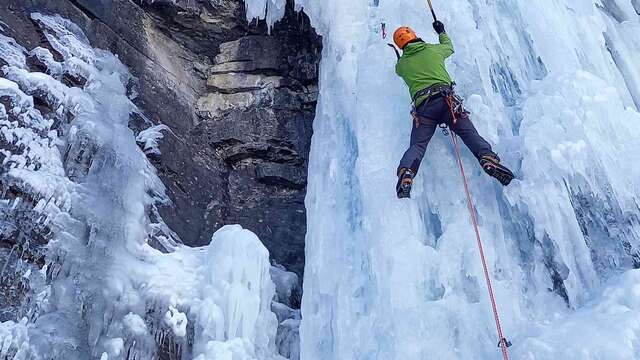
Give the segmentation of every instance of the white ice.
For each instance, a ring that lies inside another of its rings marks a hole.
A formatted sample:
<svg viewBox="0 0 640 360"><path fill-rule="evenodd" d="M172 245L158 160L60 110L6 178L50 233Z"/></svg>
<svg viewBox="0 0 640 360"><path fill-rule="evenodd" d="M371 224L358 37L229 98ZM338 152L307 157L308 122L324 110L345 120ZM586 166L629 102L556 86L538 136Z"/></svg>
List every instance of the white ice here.
<svg viewBox="0 0 640 360"><path fill-rule="evenodd" d="M255 19L261 20L265 20L269 29L271 29L275 23L283 17L285 13L286 0L245 0L245 8L247 21L251 22Z"/></svg>
<svg viewBox="0 0 640 360"><path fill-rule="evenodd" d="M161 155L161 151L159 149L159 141L163 139L164 135L161 131L170 131L169 127L163 124L159 124L148 128L142 131L137 135L136 140L139 143L143 145L143 149L146 154L150 154Z"/></svg>
<svg viewBox="0 0 640 360"><path fill-rule="evenodd" d="M640 239L640 128L639 99L640 20L637 1L517 0L487 2L474 0L432 1L446 26L457 51L447 64L479 130L519 178L506 190L484 174L466 148L463 154L506 335L513 344L511 354L514 359L636 359L640 357L638 278ZM393 39L382 39L382 22L390 33L399 25L410 25L428 42L437 42L425 0L322 1L299 0L297 6L304 9L323 38L320 89L310 160L307 200L308 227L301 332L301 359L356 359L500 359L497 336L459 174L454 161L450 139L439 134L433 138L414 187L412 200L398 201L394 194L396 166L409 141L411 123L407 88L394 73L395 55L386 45Z"/></svg>

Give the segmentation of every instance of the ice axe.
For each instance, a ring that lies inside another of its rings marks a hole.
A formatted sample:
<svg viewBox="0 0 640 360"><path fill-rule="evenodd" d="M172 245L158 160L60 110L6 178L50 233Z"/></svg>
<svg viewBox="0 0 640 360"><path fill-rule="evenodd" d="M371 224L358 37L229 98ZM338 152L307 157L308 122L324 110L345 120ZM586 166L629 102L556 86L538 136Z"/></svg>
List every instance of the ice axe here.
<svg viewBox="0 0 640 360"><path fill-rule="evenodd" d="M437 17L434 10L432 3L432 0L427 0L428 5L429 7L434 20L434 21L438 21Z"/></svg>
<svg viewBox="0 0 640 360"><path fill-rule="evenodd" d="M434 20L434 22L438 20L432 4L432 0L426 0ZM398 50L393 44L389 43L387 45L392 48L395 52L397 59L400 59L400 54ZM386 38L386 33L385 28L386 24L382 23L383 33L383 39Z"/></svg>

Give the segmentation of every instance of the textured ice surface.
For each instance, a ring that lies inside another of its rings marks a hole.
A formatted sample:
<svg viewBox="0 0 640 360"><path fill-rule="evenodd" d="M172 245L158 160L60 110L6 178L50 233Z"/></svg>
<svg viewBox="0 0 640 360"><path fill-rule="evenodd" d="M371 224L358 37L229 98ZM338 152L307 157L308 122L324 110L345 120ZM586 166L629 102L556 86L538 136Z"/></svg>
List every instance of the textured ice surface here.
<svg viewBox="0 0 640 360"><path fill-rule="evenodd" d="M245 0L246 17L248 22L252 22L254 19L265 20L270 30L275 22L279 20L284 16L285 12L286 0Z"/></svg>
<svg viewBox="0 0 640 360"><path fill-rule="evenodd" d="M33 14L32 18L43 30L48 48L37 48L29 52L9 38L0 36L0 61L4 78L0 78L0 185L3 197L0 201L0 234L12 250L0 249L2 289L0 329L0 359L157 359L159 351L166 358L199 359L280 359L276 345L277 317L270 307L276 288L271 279L268 252L253 233L238 226L224 227L214 234L211 244L203 248L185 248L158 215L156 205L167 201L163 186L144 153L159 154L157 143L167 126L156 125L136 135L128 127L132 113L139 112L127 96L126 86L131 76L123 64L111 53L92 48L78 27L62 17ZM34 56L48 73L29 71L25 58ZM56 61L51 52L60 53L62 60ZM4 290L10 280L11 291ZM5 321L5 316L18 321Z"/></svg>
<svg viewBox="0 0 640 360"><path fill-rule="evenodd" d="M279 353L289 359L294 360L300 359L300 349L299 328L301 319L300 310L299 310L302 291L300 281L296 273L286 271L282 266L277 265L271 267L270 273L276 287L276 300L272 304L272 311L276 314L279 324L276 339L276 343Z"/></svg>
<svg viewBox="0 0 640 360"><path fill-rule="evenodd" d="M515 169L518 179L506 190L484 174L466 149L462 157L469 176L505 332L514 345L511 350L514 359L640 359L640 315L638 297L640 254L640 116L638 109L640 26L637 1L527 0L493 1L455 0L433 2L457 49L448 66L480 132L492 142L506 164ZM298 1L323 37L320 89L311 155L307 201L308 227L301 332L301 359L499 359L498 342L462 187L449 138L436 134L415 184L413 200L398 201L394 194L396 164L408 144L411 125L407 89L394 73L395 56L382 38L381 23L391 32L399 25L412 25L425 41L437 41L431 26L432 21L424 0L322 1Z"/></svg>
<svg viewBox="0 0 640 360"><path fill-rule="evenodd" d="M167 131L171 130L165 125L162 124L150 127L140 132L136 137L137 142L143 145L143 149L145 154L149 154L162 155L158 147L158 142L165 137L162 131Z"/></svg>

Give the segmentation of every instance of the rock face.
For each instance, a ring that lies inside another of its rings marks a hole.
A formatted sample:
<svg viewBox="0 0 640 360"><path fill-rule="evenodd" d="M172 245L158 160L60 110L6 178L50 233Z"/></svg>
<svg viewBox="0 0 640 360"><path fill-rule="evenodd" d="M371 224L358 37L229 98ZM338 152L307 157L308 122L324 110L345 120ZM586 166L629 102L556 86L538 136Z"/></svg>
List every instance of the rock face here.
<svg viewBox="0 0 640 360"><path fill-rule="evenodd" d="M77 23L89 37L93 45L114 52L129 67L136 79L129 89L143 113L153 122L166 124L170 129L158 145L162 156L150 154L173 203L160 210L163 218L187 245L205 245L216 230L225 224L237 223L255 232L266 245L275 261L300 274L304 265L303 255L305 228L304 202L307 164L317 93L317 76L320 53L320 39L311 28L305 14L294 13L292 4L288 4L285 18L273 28L269 36L265 23L246 24L243 0L222 0L214 3L202 0L152 1L106 0L7 0L0 4L0 20L6 24L7 35L32 48L42 43L41 35L28 17L31 11L57 13Z"/></svg>

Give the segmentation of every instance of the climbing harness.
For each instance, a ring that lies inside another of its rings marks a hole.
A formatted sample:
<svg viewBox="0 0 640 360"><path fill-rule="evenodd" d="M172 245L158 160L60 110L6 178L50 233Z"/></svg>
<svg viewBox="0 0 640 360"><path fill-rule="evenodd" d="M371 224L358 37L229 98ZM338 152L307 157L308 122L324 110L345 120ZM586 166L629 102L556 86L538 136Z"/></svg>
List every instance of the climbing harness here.
<svg viewBox="0 0 640 360"><path fill-rule="evenodd" d="M429 101L429 99L437 95L442 94L451 89L456 83L452 83L452 85L439 84L420 90L415 94L413 98L412 107L410 113L412 115L416 128L418 128L420 124L419 116L417 112L417 101L421 98L425 98L423 102ZM441 124L438 126L443 129L443 133L448 134L445 129L447 125Z"/></svg>
<svg viewBox="0 0 640 360"><path fill-rule="evenodd" d="M457 136L453 131L449 131L451 135L452 140L457 162L463 182L469 212L476 237L478 247L483 269L485 279L488 291L499 339L498 346L502 351L504 360L509 360L508 348L512 345L505 337L502 328L497 305L489 272L483 245L479 230L477 217L475 212L471 193L461 158L460 149ZM452 118L452 122L455 124L458 118L456 114L456 109L461 110L466 113L460 100L452 91L450 94L444 95Z"/></svg>
<svg viewBox="0 0 640 360"><path fill-rule="evenodd" d="M464 101L454 90L456 84L454 81L450 86L444 87L440 92L445 99L452 113L452 123L455 125L459 119L469 119L470 112L465 109L464 105Z"/></svg>
<svg viewBox="0 0 640 360"><path fill-rule="evenodd" d="M463 99L461 98L454 92L455 82L453 82L449 85L439 84L420 90L414 95L412 105L411 114L414 120L416 127L419 127L419 117L417 114L417 101L422 98L424 98L423 102L429 101L433 97L440 95L444 97L451 96L454 105L454 109L456 116L454 123L454 125L458 118L463 119L467 119L470 113L463 107ZM447 124L441 123L438 126L442 131L445 136L449 135Z"/></svg>
<svg viewBox="0 0 640 360"><path fill-rule="evenodd" d="M427 88L417 91L413 98L413 105L416 106L417 101L421 98L425 97L425 101L426 101L433 96L440 94L443 94L448 91L451 91L452 87L456 85L453 82L452 85L437 84Z"/></svg>

